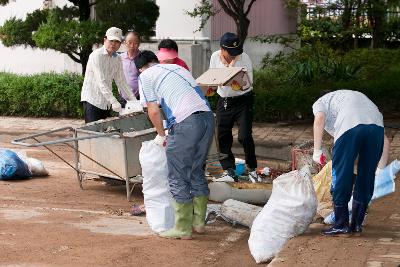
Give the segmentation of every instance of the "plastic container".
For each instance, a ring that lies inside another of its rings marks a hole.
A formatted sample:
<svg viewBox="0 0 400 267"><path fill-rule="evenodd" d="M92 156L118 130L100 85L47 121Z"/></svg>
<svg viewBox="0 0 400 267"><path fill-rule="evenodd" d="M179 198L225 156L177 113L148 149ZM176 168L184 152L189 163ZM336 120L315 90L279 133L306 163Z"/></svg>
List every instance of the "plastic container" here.
<svg viewBox="0 0 400 267"><path fill-rule="evenodd" d="M236 166L235 174L239 176L244 174L246 168L245 161L246 160L236 158L235 161L235 168ZM220 163L213 163L208 165L207 170L211 175L218 175L222 173L223 171Z"/></svg>
<svg viewBox="0 0 400 267"><path fill-rule="evenodd" d="M241 159L235 158L235 164L236 168L235 173L239 176L244 174L245 170L245 160Z"/></svg>

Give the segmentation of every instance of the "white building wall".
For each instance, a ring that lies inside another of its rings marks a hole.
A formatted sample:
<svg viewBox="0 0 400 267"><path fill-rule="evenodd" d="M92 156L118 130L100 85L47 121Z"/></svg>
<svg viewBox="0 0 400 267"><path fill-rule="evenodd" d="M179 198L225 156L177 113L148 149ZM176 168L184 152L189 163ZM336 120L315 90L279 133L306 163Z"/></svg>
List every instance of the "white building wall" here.
<svg viewBox="0 0 400 267"><path fill-rule="evenodd" d="M152 42L147 44L142 44L141 49L157 50L157 42L162 39L169 38L176 40L180 48L179 55L189 66L194 76L197 77L207 69L210 56L212 52L219 49L219 41L210 42L211 28L209 24L200 32L195 32L198 28L201 20L192 18L185 14L185 10L192 10L200 0L156 0L157 5L160 7L160 15L156 23L156 35ZM63 72L67 71L81 73L81 65L74 62L66 55L53 50L46 50L27 48L20 46L11 48L5 47L0 43L0 71L4 71L21 74L29 74L45 72ZM5 6L0 6L0 26L6 20L14 16L18 18L25 18L26 14L43 6L43 0L11 0L9 4ZM282 49L281 45L255 43L247 41L244 48L252 59L255 68L259 68L263 56L268 52L275 53ZM71 3L66 0L51 0L52 6L63 6Z"/></svg>
<svg viewBox="0 0 400 267"><path fill-rule="evenodd" d="M157 21L156 26L156 39L165 39L163 38L194 40L208 38L210 35L210 28L207 24L205 28L200 32L195 32L200 25L200 19L195 19L185 14L185 10L191 11L195 6L195 4L201 2L198 0L157 0L156 3L160 9L160 15Z"/></svg>
<svg viewBox="0 0 400 267"><path fill-rule="evenodd" d="M50 49L46 50L36 49L21 46L13 47L5 47L0 43L0 71L11 72L21 74L29 74L54 71L57 72L71 71L81 73L81 66L73 61L66 55ZM156 24L156 35L155 39L158 40L165 38L171 38L177 40L185 40L185 43L195 40L201 40L208 39L210 35L210 27L207 25L206 29L200 32L194 32L199 27L200 23L199 19L194 19L189 16L184 14L184 10L192 10L198 0L191 1L185 0L174 0L172 5L172 0L157 0L156 2L160 9L160 16ZM18 18L24 19L26 14L43 7L43 0L15 0L4 6L0 6L0 26L6 20L14 16ZM182 46L181 57L188 61L190 56L190 51ZM63 6L70 3L65 0L52 0L52 6Z"/></svg>
<svg viewBox="0 0 400 267"><path fill-rule="evenodd" d="M65 72L63 71L81 72L81 66L73 61L66 55L53 50L33 49L29 47L18 46L14 47L4 47L0 42L0 58L2 59L0 62L0 71L4 71L21 74L29 74L54 71L55 72ZM18 18L24 19L26 14L43 7L43 0L15 0L4 6L0 6L0 25L3 25L4 21L14 16ZM53 0L51 5L63 6L69 3L67 0Z"/></svg>

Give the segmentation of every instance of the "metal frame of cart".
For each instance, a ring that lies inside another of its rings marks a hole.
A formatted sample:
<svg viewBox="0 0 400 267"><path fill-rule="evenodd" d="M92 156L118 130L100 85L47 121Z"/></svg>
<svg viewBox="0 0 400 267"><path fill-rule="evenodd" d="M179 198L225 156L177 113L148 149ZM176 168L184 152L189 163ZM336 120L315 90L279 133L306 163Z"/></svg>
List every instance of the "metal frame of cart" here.
<svg viewBox="0 0 400 267"><path fill-rule="evenodd" d="M132 192L136 184L142 182L141 173L141 169L139 161L139 153L142 142L155 138L156 132L146 114L142 113L134 113L119 117L98 121L84 125L78 128L66 127L28 136L18 139L13 140L11 143L28 147L36 147L43 146L60 159L76 171L77 178L80 188L83 189L82 183L86 174L90 174L113 179L125 181L126 185L126 192L128 201L130 200ZM74 150L74 166L63 158L54 150L49 147L56 144L65 144ZM220 154L217 148L217 138L213 138L213 142L209 150L208 161L214 161L221 158ZM50 141L41 141L37 138L49 136L66 131L72 132L72 137L59 139ZM38 143L30 143L26 140L33 140Z"/></svg>

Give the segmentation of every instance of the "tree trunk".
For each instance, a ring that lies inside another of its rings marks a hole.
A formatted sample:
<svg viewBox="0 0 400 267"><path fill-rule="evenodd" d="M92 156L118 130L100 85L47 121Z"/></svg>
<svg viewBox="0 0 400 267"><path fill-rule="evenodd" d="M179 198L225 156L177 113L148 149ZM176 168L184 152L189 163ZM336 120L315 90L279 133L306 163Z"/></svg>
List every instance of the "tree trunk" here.
<svg viewBox="0 0 400 267"><path fill-rule="evenodd" d="M85 21L90 19L91 8L90 1L90 0L69 0L76 6L78 6L79 12L79 20L81 21Z"/></svg>
<svg viewBox="0 0 400 267"><path fill-rule="evenodd" d="M241 43L244 44L245 39L247 38L249 25L250 25L250 21L247 17L247 15L250 10L252 6L252 4L257 0L252 0L249 4L248 9L246 12L244 9L244 5L246 1L242 0L218 0L218 1L225 13L233 19L235 23L238 37Z"/></svg>
<svg viewBox="0 0 400 267"><path fill-rule="evenodd" d="M244 16L240 16L235 22L237 29L237 34L241 44L244 44L248 34L248 29L250 24L250 20L246 17L243 15Z"/></svg>
<svg viewBox="0 0 400 267"><path fill-rule="evenodd" d="M82 76L84 76L86 71L87 61L88 63L89 55L90 55L92 51L92 47L90 46L88 47L83 47L81 53L80 51L80 56L82 68Z"/></svg>
<svg viewBox="0 0 400 267"><path fill-rule="evenodd" d="M92 19L90 18L91 10L91 0L68 0L71 2L76 6L78 7L79 13L79 21L86 21ZM86 46L88 47L82 47L81 51L79 52L81 65L82 65L82 74L84 77L86 70L86 68L89 56L92 51L92 47L90 46Z"/></svg>
<svg viewBox="0 0 400 267"><path fill-rule="evenodd" d="M342 36L342 38L341 45L343 49L346 49L352 39L352 33L351 28L353 25L352 21L354 16L353 14L354 0L344 0L343 3L343 13L341 17L343 38Z"/></svg>
<svg viewBox="0 0 400 267"><path fill-rule="evenodd" d="M343 1L344 6L343 7L342 22L342 26L344 31L348 30L350 27L351 22L352 8L351 0L347 0Z"/></svg>
<svg viewBox="0 0 400 267"><path fill-rule="evenodd" d="M356 21L355 23L355 27L356 31L354 39L353 48L356 49L358 48L359 34L358 30L361 28L361 24L360 20L362 9L361 0L357 0L355 17Z"/></svg>
<svg viewBox="0 0 400 267"><path fill-rule="evenodd" d="M383 46L384 42L385 35L384 32L384 24L386 17L386 11L387 7L385 3L381 2L381 0L371 0L367 2L369 2L368 11L368 16L370 24L372 28L372 35L371 48L378 48Z"/></svg>

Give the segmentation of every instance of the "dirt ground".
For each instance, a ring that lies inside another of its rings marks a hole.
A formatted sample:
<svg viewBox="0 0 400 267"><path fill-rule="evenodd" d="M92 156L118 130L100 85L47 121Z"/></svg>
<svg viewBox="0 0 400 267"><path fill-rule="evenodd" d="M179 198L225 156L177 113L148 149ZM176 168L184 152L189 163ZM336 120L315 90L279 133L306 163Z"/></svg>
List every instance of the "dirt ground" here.
<svg viewBox="0 0 400 267"><path fill-rule="evenodd" d="M144 203L140 187L135 187L133 200L128 203L124 186L109 186L98 180L89 180L84 183L84 191L79 188L74 170L58 159L44 148L22 148L30 156L42 160L50 173L49 177L31 179L22 181L0 181L0 266L42 267L47 266L228 266L257 266L249 251L247 243L250 231L243 227L234 227L222 221L206 226L206 235L195 235L193 240L186 241L168 240L160 238L152 233L147 225L145 217L134 217L129 215L129 209L133 202ZM393 194L377 201L371 206L364 235L357 238L328 238L320 236L321 224L312 224L308 232L289 241L279 255L268 266L400 266L400 218L399 191ZM10 140L27 133L10 131L0 133L0 147L22 149L10 144ZM67 160L72 161L72 151L57 145L56 150Z"/></svg>

